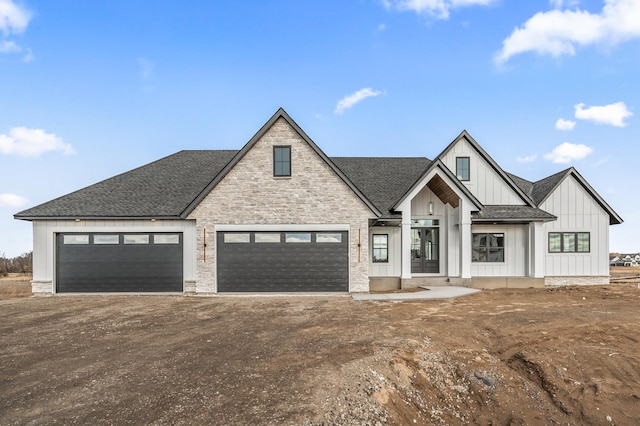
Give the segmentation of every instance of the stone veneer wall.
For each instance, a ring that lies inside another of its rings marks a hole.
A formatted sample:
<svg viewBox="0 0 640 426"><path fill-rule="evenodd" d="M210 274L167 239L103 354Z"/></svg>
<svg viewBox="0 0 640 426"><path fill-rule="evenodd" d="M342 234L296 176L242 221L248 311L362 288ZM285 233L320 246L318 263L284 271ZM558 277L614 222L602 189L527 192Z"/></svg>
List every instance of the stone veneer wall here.
<svg viewBox="0 0 640 426"><path fill-rule="evenodd" d="M544 278L545 286L556 286L579 285L603 285L610 284L610 276L548 276Z"/></svg>
<svg viewBox="0 0 640 426"><path fill-rule="evenodd" d="M370 210L284 119L280 118L274 124L205 198L188 217L196 220L197 258L197 281L195 287L197 293L215 292L215 233L216 225L297 224L348 224L350 228L350 292L369 291L368 268L368 219L376 216ZM273 178L273 145L291 145L292 165L292 176L288 178ZM203 244L206 233L206 250Z"/></svg>

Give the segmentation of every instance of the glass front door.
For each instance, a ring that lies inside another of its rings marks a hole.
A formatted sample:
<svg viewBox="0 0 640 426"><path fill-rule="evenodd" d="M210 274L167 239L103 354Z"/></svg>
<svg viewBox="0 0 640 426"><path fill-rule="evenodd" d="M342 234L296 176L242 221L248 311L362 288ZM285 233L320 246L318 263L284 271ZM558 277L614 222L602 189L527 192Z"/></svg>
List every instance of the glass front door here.
<svg viewBox="0 0 640 426"><path fill-rule="evenodd" d="M439 273L439 228L411 228L411 256L412 262L411 267L412 273Z"/></svg>

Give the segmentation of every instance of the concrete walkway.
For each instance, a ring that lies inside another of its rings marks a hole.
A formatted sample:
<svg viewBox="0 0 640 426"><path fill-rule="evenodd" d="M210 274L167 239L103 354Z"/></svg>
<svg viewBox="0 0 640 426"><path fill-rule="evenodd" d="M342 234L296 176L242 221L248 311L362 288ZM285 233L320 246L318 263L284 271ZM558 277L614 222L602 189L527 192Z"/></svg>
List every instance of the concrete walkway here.
<svg viewBox="0 0 640 426"><path fill-rule="evenodd" d="M357 293L352 295L352 298L357 301L394 301L423 300L448 299L467 295L479 292L482 290L465 287L453 286L423 286L424 291L391 293Z"/></svg>

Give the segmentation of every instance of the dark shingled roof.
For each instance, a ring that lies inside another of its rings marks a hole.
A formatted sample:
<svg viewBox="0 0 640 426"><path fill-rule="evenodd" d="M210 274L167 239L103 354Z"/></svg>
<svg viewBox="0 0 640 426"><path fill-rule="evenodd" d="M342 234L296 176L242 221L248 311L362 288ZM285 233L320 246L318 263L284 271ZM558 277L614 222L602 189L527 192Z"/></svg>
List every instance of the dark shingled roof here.
<svg viewBox="0 0 640 426"><path fill-rule="evenodd" d="M348 157L332 157L331 160L369 200L383 213L383 217L394 217L398 215L390 212L391 208L418 179L432 162L426 158L417 157L405 158Z"/></svg>
<svg viewBox="0 0 640 426"><path fill-rule="evenodd" d="M198 151L192 150L179 152L146 165L108 179L16 214L16 218L48 217L53 218L83 217L88 218L113 217L139 218L162 217L178 217L189 204L223 168L238 151L228 150L206 150Z"/></svg>
<svg viewBox="0 0 640 426"><path fill-rule="evenodd" d="M538 206L550 193L566 175L570 172L571 168L569 168L552 175L548 177L535 182L532 192L532 198Z"/></svg>
<svg viewBox="0 0 640 426"><path fill-rule="evenodd" d="M472 219L475 221L503 221L521 222L538 221L548 221L555 220L556 216L540 209L524 205L520 206L512 205L485 205L481 211L472 213Z"/></svg>

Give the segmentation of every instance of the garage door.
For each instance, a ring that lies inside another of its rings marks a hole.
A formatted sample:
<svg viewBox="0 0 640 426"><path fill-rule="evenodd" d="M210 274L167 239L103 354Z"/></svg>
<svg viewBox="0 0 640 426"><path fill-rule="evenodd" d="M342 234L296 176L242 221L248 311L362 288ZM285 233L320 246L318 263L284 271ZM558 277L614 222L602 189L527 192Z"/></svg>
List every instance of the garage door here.
<svg viewBox="0 0 640 426"><path fill-rule="evenodd" d="M349 272L348 235L347 231L324 232L217 232L217 275L219 292L347 292Z"/></svg>
<svg viewBox="0 0 640 426"><path fill-rule="evenodd" d="M57 234L56 277L57 292L179 292L183 291L183 237L181 233L99 233L83 234Z"/></svg>

